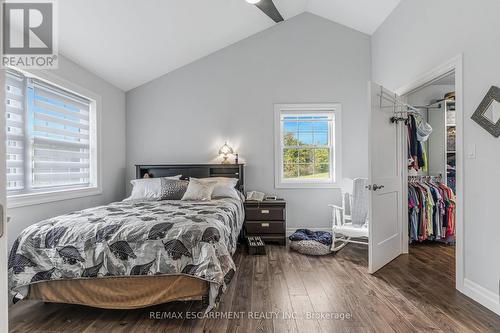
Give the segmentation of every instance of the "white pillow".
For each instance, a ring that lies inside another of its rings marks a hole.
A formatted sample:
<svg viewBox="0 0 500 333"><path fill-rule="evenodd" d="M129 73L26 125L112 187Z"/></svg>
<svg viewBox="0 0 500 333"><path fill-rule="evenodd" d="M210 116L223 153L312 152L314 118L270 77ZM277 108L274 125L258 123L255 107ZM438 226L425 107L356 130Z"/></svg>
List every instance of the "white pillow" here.
<svg viewBox="0 0 500 333"><path fill-rule="evenodd" d="M181 200L200 201L210 201L212 194L217 183L217 181L212 181L202 180L194 178L190 178L188 186L186 191L184 195Z"/></svg>
<svg viewBox="0 0 500 333"><path fill-rule="evenodd" d="M212 177L208 178L204 178L200 180L207 181L216 181L217 183L212 194L212 198L231 198L240 199L240 198L235 188L238 182L238 178L220 177Z"/></svg>
<svg viewBox="0 0 500 333"><path fill-rule="evenodd" d="M135 200L161 200L161 177L159 178L148 178L136 179L129 181L133 185L131 196L125 199L124 201ZM177 180L181 178L181 174L176 176L168 177L162 177L164 178Z"/></svg>

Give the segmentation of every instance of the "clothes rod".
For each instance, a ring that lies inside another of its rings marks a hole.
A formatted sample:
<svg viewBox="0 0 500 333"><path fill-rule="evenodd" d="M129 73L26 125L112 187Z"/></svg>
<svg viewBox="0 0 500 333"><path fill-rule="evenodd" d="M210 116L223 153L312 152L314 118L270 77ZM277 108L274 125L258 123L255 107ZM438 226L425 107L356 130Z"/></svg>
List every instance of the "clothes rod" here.
<svg viewBox="0 0 500 333"><path fill-rule="evenodd" d="M421 106L415 106L416 108L423 109L441 109L441 105L442 101L437 101L435 102L427 105ZM437 104L440 104L437 106L433 106Z"/></svg>
<svg viewBox="0 0 500 333"><path fill-rule="evenodd" d="M418 175L414 175L408 176L408 179L412 181L425 180L439 180L439 181L443 179L443 178L442 174L438 174L440 175L434 176Z"/></svg>
<svg viewBox="0 0 500 333"><path fill-rule="evenodd" d="M441 109L441 106L415 106L415 108L420 109Z"/></svg>
<svg viewBox="0 0 500 333"><path fill-rule="evenodd" d="M447 100L439 100L433 103L427 105L421 106L415 106L416 108L431 109L440 109L441 107L441 103L452 102L453 102L454 104L455 100L445 99ZM440 104L437 106L433 106L437 104Z"/></svg>

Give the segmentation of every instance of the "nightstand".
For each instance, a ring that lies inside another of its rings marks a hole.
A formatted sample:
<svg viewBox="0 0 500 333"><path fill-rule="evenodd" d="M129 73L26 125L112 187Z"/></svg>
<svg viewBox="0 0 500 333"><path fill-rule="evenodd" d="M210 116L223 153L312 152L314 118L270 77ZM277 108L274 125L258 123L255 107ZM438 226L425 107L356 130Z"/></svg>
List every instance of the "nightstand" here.
<svg viewBox="0 0 500 333"><path fill-rule="evenodd" d="M265 201L247 201L244 203L245 211L245 220L244 224L245 236L258 236L265 242L278 242L284 246L286 243L286 202L283 200L269 200Z"/></svg>

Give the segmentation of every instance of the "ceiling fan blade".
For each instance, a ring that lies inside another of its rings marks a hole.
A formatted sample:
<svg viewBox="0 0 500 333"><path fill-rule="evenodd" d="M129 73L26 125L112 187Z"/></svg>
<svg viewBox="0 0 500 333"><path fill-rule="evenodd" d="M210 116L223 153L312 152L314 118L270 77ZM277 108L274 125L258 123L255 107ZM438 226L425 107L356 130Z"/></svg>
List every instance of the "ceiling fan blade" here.
<svg viewBox="0 0 500 333"><path fill-rule="evenodd" d="M274 4L272 0L262 0L254 5L257 7L273 20L277 23L285 20L283 18L282 16Z"/></svg>

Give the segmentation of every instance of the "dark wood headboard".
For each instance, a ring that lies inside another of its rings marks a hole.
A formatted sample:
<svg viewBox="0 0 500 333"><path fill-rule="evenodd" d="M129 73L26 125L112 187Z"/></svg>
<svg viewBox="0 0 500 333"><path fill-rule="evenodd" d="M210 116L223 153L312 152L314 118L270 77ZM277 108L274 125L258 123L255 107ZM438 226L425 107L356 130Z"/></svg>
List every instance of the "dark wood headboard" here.
<svg viewBox="0 0 500 333"><path fill-rule="evenodd" d="M147 174L152 178L173 176L178 175L182 175L181 179L187 179L190 177L198 178L219 177L237 178L238 182L236 188L244 194L244 164L164 164L160 165L136 165L136 179L143 178Z"/></svg>

